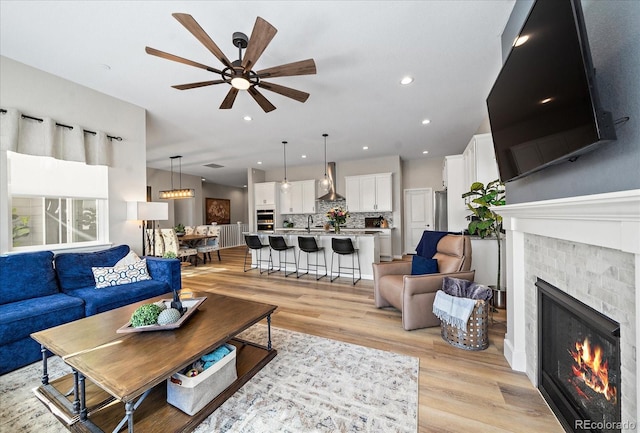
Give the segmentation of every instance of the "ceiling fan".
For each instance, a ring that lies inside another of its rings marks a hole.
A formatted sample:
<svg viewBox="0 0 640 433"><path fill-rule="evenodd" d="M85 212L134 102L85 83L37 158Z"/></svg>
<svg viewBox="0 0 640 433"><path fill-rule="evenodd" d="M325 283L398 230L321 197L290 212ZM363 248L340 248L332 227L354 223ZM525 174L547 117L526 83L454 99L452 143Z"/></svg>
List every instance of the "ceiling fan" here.
<svg viewBox="0 0 640 433"><path fill-rule="evenodd" d="M149 47L144 48L148 54L203 69L220 75L221 79L171 86L176 89L184 90L213 85L227 83L231 88L221 104L220 109L231 109L240 90L246 90L266 113L276 109L257 88L268 90L304 103L310 95L305 92L265 81L262 79L288 76L317 74L314 60L310 59L294 62L257 71L253 70L254 66L277 32L276 28L260 17L256 19L250 38L241 32L233 32L233 43L239 50L239 59L231 62L190 14L175 13L171 15L177 20L205 46L225 67L221 70L181 57ZM242 49L246 49L244 57L242 55Z"/></svg>

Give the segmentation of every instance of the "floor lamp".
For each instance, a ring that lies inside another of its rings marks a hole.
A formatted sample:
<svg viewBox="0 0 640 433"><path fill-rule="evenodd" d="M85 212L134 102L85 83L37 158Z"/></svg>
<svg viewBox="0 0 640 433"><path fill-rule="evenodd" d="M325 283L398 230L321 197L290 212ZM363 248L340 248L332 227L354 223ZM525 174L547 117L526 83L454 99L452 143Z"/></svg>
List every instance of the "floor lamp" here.
<svg viewBox="0 0 640 433"><path fill-rule="evenodd" d="M152 249L151 254L155 256L155 221L159 221L168 220L168 203L164 202L127 202L127 220L135 220L142 221L142 256L146 255L146 241L145 237L146 233L146 226L147 222L152 222L152 232L153 238L150 244Z"/></svg>

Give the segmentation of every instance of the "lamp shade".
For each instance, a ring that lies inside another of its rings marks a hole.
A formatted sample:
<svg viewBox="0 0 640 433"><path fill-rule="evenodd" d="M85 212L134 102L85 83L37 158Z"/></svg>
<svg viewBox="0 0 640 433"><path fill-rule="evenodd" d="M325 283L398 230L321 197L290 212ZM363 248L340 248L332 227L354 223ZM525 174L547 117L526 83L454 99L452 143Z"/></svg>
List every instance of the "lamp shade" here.
<svg viewBox="0 0 640 433"><path fill-rule="evenodd" d="M127 202L127 220L136 220L155 221L168 220L168 203L162 202Z"/></svg>

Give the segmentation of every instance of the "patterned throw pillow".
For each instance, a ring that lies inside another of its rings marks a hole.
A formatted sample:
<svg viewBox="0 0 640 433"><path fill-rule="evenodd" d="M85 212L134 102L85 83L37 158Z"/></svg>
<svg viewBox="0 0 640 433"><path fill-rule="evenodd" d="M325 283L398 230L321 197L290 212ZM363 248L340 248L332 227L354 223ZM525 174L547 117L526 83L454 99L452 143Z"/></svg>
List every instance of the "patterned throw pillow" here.
<svg viewBox="0 0 640 433"><path fill-rule="evenodd" d="M96 285L96 289L132 283L151 279L147 269L146 258L133 263L125 265L110 267L92 267L92 272L93 272Z"/></svg>

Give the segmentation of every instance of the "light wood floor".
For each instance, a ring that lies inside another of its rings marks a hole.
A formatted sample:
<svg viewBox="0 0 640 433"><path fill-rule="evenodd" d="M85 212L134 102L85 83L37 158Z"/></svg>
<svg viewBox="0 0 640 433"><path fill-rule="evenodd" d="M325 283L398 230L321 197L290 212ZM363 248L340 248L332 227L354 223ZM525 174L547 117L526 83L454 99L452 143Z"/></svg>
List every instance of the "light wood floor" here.
<svg viewBox="0 0 640 433"><path fill-rule="evenodd" d="M325 278L316 283L314 276L309 275L296 279L295 274L287 278L280 273L260 275L257 270L243 272L244 247L221 250L222 262L214 256L213 263L183 268L183 288L218 293L277 305L278 309L272 318L273 326L412 356L420 358L419 387L419 432L517 432L521 433L564 432L561 427L525 374L512 371L503 355L504 324L497 322L505 320L504 312L495 316L496 322L490 328L490 345L488 349L476 352L457 349L441 339L439 327L404 332L400 322L400 313L394 310L375 308L373 300L373 282L361 280L354 288L350 278L341 278L332 283Z"/></svg>

